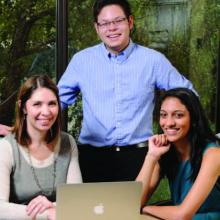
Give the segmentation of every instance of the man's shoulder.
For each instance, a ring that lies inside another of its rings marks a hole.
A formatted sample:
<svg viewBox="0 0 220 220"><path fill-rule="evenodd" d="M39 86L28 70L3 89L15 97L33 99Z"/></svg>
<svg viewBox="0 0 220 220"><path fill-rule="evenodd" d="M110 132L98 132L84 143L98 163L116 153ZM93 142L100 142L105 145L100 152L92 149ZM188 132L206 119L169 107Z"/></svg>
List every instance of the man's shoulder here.
<svg viewBox="0 0 220 220"><path fill-rule="evenodd" d="M74 57L83 57L84 60L86 55L87 57L87 55L90 56L92 54L99 52L101 47L101 43L94 45L81 50L74 55Z"/></svg>
<svg viewBox="0 0 220 220"><path fill-rule="evenodd" d="M148 55L149 57L149 55L156 58L156 57L160 58L158 57L164 56L162 53L154 49L138 44L135 44L136 50L140 53L145 54L143 55Z"/></svg>

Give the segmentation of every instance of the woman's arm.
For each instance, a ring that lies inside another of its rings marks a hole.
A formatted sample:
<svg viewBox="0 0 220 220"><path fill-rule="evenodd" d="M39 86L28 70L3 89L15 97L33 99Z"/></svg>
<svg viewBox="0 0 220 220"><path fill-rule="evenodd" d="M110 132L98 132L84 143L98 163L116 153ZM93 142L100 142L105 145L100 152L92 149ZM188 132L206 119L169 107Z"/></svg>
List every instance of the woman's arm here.
<svg viewBox="0 0 220 220"><path fill-rule="evenodd" d="M183 201L179 206L166 206L162 207L152 206L148 206L144 207L143 211L157 216L164 219L175 220L186 220L191 219L204 202L213 188L217 180L220 175L220 148L209 148L204 155L202 161L201 167L198 175L192 187L187 195Z"/></svg>
<svg viewBox="0 0 220 220"><path fill-rule="evenodd" d="M0 135L5 136L10 132L11 132L12 129L13 128L2 124L0 124Z"/></svg>
<svg viewBox="0 0 220 220"><path fill-rule="evenodd" d="M149 147L147 155L146 155L144 163L139 174L136 179L136 181L138 181L142 182L143 186L143 191L141 201L141 206L143 206L150 197L150 196L155 189L159 182L160 178L159 179L159 174L160 170L158 162L162 154L166 153L169 149L169 145L167 142L165 135L155 135L150 138L149 139Z"/></svg>
<svg viewBox="0 0 220 220"><path fill-rule="evenodd" d="M6 219L4 220L11 219L15 219L13 220L22 219L31 219L31 217L27 216L26 207L26 205L17 204L9 202L10 188L10 176L12 168L13 160L13 155L11 146L9 142L4 139L0 140L0 219ZM46 212L41 215L40 216L39 214L37 219L46 219Z"/></svg>
<svg viewBox="0 0 220 220"><path fill-rule="evenodd" d="M159 182L159 166L157 160L152 156L148 154L147 154L145 158L145 160L140 172L137 177L135 181L142 182L142 187L143 191L142 192L141 203L141 207L143 207L148 200L155 189Z"/></svg>
<svg viewBox="0 0 220 220"><path fill-rule="evenodd" d="M75 141L73 137L69 135L70 141L72 148L72 154L70 164L68 169L67 178L67 183L82 183L82 178L80 169L79 165L78 156L78 149Z"/></svg>

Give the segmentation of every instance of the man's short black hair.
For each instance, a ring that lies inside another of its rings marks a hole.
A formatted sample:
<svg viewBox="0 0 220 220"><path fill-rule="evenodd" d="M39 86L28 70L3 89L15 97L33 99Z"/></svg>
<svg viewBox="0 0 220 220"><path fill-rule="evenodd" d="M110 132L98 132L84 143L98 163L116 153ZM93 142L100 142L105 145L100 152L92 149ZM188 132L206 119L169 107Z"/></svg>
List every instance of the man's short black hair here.
<svg viewBox="0 0 220 220"><path fill-rule="evenodd" d="M131 11L130 5L128 1L126 0L96 0L94 5L93 8L93 14L94 22L97 22L97 18L100 13L103 7L104 8L105 6L112 5L117 5L121 7L125 14L128 19L131 14L132 14Z"/></svg>

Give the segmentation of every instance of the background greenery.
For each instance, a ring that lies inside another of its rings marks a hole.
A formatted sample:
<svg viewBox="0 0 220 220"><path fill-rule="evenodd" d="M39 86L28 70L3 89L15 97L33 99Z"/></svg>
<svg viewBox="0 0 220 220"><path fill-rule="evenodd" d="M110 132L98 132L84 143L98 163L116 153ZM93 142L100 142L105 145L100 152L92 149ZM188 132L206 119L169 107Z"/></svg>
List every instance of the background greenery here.
<svg viewBox="0 0 220 220"><path fill-rule="evenodd" d="M135 41L141 44L155 48L165 54L177 68L182 73L188 77L192 81L200 95L202 102L211 122L215 123L216 74L217 60L219 46L220 18L220 0L130 0L135 18L135 27L132 36ZM0 102L0 123L11 124L13 120L15 96L18 87L23 80L30 75L36 73L46 73L55 79L55 39L56 33L55 20L56 6L54 0L5 0L0 2ZM93 28L92 7L94 0L69 0L69 57L71 57L75 52L98 42L99 40ZM81 104L77 104L75 108L71 108L69 114L69 129L74 133L79 130L80 122L82 117L80 113ZM169 23L172 23L173 27L171 29ZM173 19L168 21L169 16Z"/></svg>
<svg viewBox="0 0 220 220"><path fill-rule="evenodd" d="M133 0L131 2L135 19L135 27L132 36L135 42L154 48L165 54L177 69L192 81L201 98L202 103L213 128L215 127L216 107L216 89L217 83L216 79L217 69L217 61L220 37L220 0L163 0ZM98 39L92 25L92 14L90 9L94 1L83 1L83 7L76 1L72 0L70 8L74 10L70 14L71 47L77 46L77 50L90 46L98 42ZM80 122L82 118L81 111L81 103L75 103L77 104L69 109L69 131L78 136ZM78 23L83 24L78 28ZM77 29L71 29L71 27L77 27ZM86 14L88 16L80 16ZM163 15L159 16L160 12ZM87 29L88 31L83 31Z"/></svg>
<svg viewBox="0 0 220 220"><path fill-rule="evenodd" d="M29 76L29 71L35 58L36 54L41 52L53 46L55 41L55 5L53 0L45 0L47 1L39 0L2 0L0 3L0 77L0 122L6 124L11 124L13 120L15 100L16 98L16 92L20 84L25 77Z"/></svg>

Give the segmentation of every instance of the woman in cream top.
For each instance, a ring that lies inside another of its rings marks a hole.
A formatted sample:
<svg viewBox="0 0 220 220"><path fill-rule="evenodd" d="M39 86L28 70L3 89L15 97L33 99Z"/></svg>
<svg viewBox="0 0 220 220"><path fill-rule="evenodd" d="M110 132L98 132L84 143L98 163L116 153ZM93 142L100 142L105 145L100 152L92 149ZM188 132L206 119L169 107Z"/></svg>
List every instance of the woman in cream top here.
<svg viewBox="0 0 220 220"><path fill-rule="evenodd" d="M13 131L4 138L0 140L0 219L42 219L55 220L56 217L55 210L56 187L60 184L65 183L78 183L82 182L81 174L78 163L78 152L76 144L73 137L61 131L60 124L60 118L61 112L57 87L47 76L42 75L40 76L34 76L28 79L21 87L18 96L16 117Z"/></svg>

